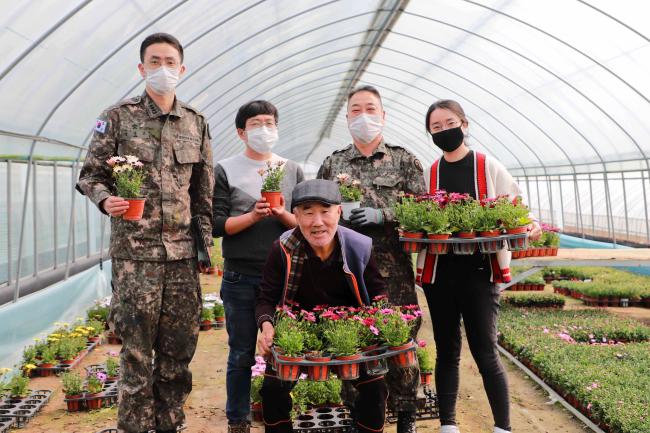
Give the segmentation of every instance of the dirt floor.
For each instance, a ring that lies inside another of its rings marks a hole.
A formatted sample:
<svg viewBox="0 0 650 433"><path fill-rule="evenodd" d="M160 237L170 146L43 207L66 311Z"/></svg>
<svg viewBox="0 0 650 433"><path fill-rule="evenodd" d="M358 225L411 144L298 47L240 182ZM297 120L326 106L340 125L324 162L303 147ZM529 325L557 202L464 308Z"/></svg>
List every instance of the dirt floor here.
<svg viewBox="0 0 650 433"><path fill-rule="evenodd" d="M194 375L194 388L186 405L188 420L188 433L221 433L227 431L225 413L225 368L228 349L225 330L214 330L200 333L198 349L192 364ZM512 409L512 426L514 432L575 433L587 430L558 404L553 404L546 393L537 386L514 366L504 359L510 382ZM32 382L32 389L53 389L54 393L51 401L35 419L22 432L27 433L92 433L115 425L116 409L105 409L89 413L68 414L65 409L59 378L36 378ZM458 407L458 422L463 432L479 433L492 431L492 418L478 370L465 343L461 364L461 386ZM85 359L80 367L103 361L107 352L119 350L119 346L102 345ZM426 320L420 331L420 338L434 344L425 301L422 295L421 300ZM208 276L204 278L204 292L217 292L220 283L218 277ZM418 421L418 432L438 432L439 421ZM650 321L650 310L628 308L621 313L635 315ZM385 432L395 433L395 425L388 425ZM263 433L263 426L255 425L253 431ZM580 307L573 302L569 302L569 308Z"/></svg>

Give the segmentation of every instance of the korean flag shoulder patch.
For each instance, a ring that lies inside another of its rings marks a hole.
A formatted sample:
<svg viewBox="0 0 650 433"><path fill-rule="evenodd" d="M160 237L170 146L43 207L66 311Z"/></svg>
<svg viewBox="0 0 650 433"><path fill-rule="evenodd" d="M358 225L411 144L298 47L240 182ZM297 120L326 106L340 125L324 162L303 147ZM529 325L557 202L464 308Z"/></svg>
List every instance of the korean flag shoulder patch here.
<svg viewBox="0 0 650 433"><path fill-rule="evenodd" d="M107 122L103 120L97 119L95 124L94 131L98 132L102 134L105 134L106 129L107 125Z"/></svg>

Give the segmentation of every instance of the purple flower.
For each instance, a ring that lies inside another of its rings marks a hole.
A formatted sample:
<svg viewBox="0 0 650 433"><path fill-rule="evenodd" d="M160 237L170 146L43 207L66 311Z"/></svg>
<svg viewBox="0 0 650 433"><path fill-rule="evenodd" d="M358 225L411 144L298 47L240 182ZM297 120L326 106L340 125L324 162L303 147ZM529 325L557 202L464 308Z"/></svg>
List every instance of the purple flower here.
<svg viewBox="0 0 650 433"><path fill-rule="evenodd" d="M108 376L104 373L100 371L96 373L96 376L99 381L102 382L102 383L106 381L107 377Z"/></svg>

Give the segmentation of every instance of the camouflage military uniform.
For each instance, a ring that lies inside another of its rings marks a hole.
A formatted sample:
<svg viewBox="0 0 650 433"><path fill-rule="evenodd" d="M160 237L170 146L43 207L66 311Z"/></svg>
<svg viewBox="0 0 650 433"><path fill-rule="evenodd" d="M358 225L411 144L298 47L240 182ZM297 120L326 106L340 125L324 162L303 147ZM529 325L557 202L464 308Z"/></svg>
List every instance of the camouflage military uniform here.
<svg viewBox="0 0 650 433"><path fill-rule="evenodd" d="M109 320L123 343L121 354L121 376L119 396L118 425L119 432L139 432L151 429L171 430L184 422L183 404L192 387L192 376L188 367L196 348L201 301L195 249L190 232L190 216L200 215L204 236L208 245L212 244L211 233L213 177L211 147L208 125L203 115L176 99L169 114L165 115L146 93L141 96L128 99L106 110L99 119L77 186L78 190L89 197L101 209L102 201L115 193L110 168L105 162L113 155L134 155L143 162L146 176L141 192L146 199L143 217L140 221L128 221L119 217L111 218L111 245L113 298Z"/></svg>
<svg viewBox="0 0 650 433"><path fill-rule="evenodd" d="M363 194L361 207L370 207L383 210L384 222L383 227L375 225L360 227L345 225L373 239L373 252L381 274L386 279L390 303L397 305L418 304L415 289L415 279L411 257L402 251L398 238L394 213L391 207L396 201L400 192L419 194L425 192L425 186L422 166L415 156L401 147L388 144L382 141L371 156L365 158L353 144L337 151L325 159L317 174L318 178L336 180L336 175L344 173L361 182ZM407 369L397 369L392 366L386 378L390 393L388 404L394 410L410 411L416 409L408 401L414 399L419 380L419 372L417 368ZM416 336L420 326L420 322L414 327L412 335Z"/></svg>

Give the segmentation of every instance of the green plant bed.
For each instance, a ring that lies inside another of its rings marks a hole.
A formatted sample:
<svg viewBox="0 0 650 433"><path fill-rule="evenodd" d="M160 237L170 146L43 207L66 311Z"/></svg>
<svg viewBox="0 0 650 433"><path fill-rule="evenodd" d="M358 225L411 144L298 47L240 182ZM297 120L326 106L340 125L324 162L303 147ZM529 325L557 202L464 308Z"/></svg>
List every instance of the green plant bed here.
<svg viewBox="0 0 650 433"><path fill-rule="evenodd" d="M499 324L499 343L523 362L571 403L597 423L607 426L611 432L624 433L650 432L650 340L650 327L629 319L622 319L600 310L567 311L522 309L507 306L502 309ZM616 339L636 342L612 344ZM602 337L607 338L607 343L602 343Z"/></svg>
<svg viewBox="0 0 650 433"><path fill-rule="evenodd" d="M562 308L565 304L565 299L558 295L548 294L509 294L504 297L504 303L517 307L546 308Z"/></svg>

